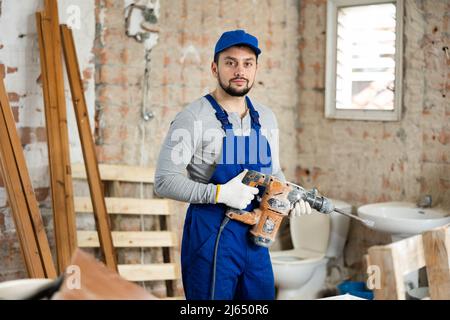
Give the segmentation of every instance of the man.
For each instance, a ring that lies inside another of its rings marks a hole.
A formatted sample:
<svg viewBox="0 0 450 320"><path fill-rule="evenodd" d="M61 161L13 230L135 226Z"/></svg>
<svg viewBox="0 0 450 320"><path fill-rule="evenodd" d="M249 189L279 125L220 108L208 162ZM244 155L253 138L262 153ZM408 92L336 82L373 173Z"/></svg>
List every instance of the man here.
<svg viewBox="0 0 450 320"><path fill-rule="evenodd" d="M234 220L224 222L225 212L228 207L250 211L259 205L256 196L260 190L243 184L242 179L248 169L274 175L284 181L284 176L280 167L278 151L278 131L276 117L270 109L249 99L247 95L254 83L260 51L257 39L243 30L224 32L216 44L211 70L217 81L217 86L213 92L193 102L176 116L162 146L155 176L155 192L161 196L191 203L188 209L184 227L181 257L183 284L187 299L273 299L275 290L272 268L268 249L254 244L248 237L250 226ZM300 200L291 211L291 215L311 213L310 205Z"/></svg>

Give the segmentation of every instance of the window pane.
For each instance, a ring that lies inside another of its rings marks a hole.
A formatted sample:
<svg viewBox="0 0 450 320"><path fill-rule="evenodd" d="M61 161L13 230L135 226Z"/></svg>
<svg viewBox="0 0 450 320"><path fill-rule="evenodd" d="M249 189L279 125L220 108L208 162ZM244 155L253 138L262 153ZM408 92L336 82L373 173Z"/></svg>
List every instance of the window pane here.
<svg viewBox="0 0 450 320"><path fill-rule="evenodd" d="M394 110L395 52L396 5L392 3L382 4L346 7L338 9L337 20L338 24L337 33L336 98L336 108L345 109Z"/></svg>

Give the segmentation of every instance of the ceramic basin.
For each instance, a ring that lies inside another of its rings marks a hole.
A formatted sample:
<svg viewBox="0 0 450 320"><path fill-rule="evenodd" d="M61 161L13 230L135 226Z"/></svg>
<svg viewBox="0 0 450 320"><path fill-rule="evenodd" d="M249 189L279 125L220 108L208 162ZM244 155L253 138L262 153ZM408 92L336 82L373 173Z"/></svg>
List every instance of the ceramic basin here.
<svg viewBox="0 0 450 320"><path fill-rule="evenodd" d="M432 229L450 223L450 212L435 208L425 208L427 209L418 208L415 203L403 202L386 202L364 205L358 208L358 215L364 219L372 220L375 224L369 228L382 232L389 233L392 235L409 236L421 233L427 230Z"/></svg>

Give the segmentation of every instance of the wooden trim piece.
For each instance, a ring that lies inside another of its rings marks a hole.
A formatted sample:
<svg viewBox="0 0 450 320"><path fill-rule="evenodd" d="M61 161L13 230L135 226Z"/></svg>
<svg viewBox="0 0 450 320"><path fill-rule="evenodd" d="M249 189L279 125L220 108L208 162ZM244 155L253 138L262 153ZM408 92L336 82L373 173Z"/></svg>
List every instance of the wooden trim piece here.
<svg viewBox="0 0 450 320"><path fill-rule="evenodd" d="M126 214L137 215L135 214L144 215L170 215L174 213L170 210L170 200L164 199L149 199L127 198L115 198L105 198L106 207L109 214ZM87 212L93 212L92 203L90 197L75 197L75 211L80 213Z"/></svg>
<svg viewBox="0 0 450 320"><path fill-rule="evenodd" d="M80 138L83 152L84 161L86 165L87 174L93 209L96 220L96 224L101 246L105 259L106 265L113 270L117 270L116 256L112 240L110 222L106 207L94 144L89 121L88 112L83 89L81 76L74 42L72 32L66 25L61 25L61 31L67 72L69 80L73 104Z"/></svg>
<svg viewBox="0 0 450 320"><path fill-rule="evenodd" d="M58 8L57 0L44 0L46 18L50 18L52 37L52 47L54 54L54 65L56 85L58 119L59 131L61 138L61 165L63 169L64 184L65 198L67 233L68 243L71 257L76 248L76 219L73 200L73 185L71 175L71 166L69 140L67 121L66 101L65 92L64 75L62 57L61 36L60 36Z"/></svg>
<svg viewBox="0 0 450 320"><path fill-rule="evenodd" d="M75 213L73 207L73 201L72 182L70 178L70 164L68 152L68 143L67 122L65 108L65 99L61 100L58 93L62 84L58 84L57 67L62 65L56 62L58 57L54 37L54 32L52 29L52 15L47 5L46 7L47 11L43 13L36 13L37 30L39 42L44 102L47 134L50 178L52 199L52 206L54 221L54 229L57 257L58 269L60 273L64 272L66 267L70 264L71 256L76 247L76 234Z"/></svg>
<svg viewBox="0 0 450 320"><path fill-rule="evenodd" d="M450 225L445 226L428 231L423 234L423 238L427 268L427 275L428 279L430 296L432 300L450 300Z"/></svg>
<svg viewBox="0 0 450 320"><path fill-rule="evenodd" d="M166 263L170 263L175 261L174 252L168 247L164 247L163 249L162 247L163 258L163 262ZM159 216L160 224L161 231L162 230L166 230L170 229L172 223L171 216ZM170 297L175 295L175 289L176 283L172 280L166 280L166 295ZM170 202L168 202L169 210L170 212L174 212L171 208Z"/></svg>
<svg viewBox="0 0 450 320"><path fill-rule="evenodd" d="M102 181L116 181L133 182L154 183L155 168L144 167L136 166L114 165L108 164L99 164L100 174ZM78 163L76 164L72 164L72 175L74 179L86 179L86 174L84 165Z"/></svg>
<svg viewBox="0 0 450 320"><path fill-rule="evenodd" d="M129 248L140 247L173 247L177 246L177 238L175 232L165 231L113 231L112 234L113 242L115 247ZM99 245L98 236L96 231L78 231L78 247L98 247Z"/></svg>
<svg viewBox="0 0 450 320"><path fill-rule="evenodd" d="M178 265L174 263L169 263L165 264L151 264L143 265L139 264L133 265L130 264L126 265L118 265L119 274L127 280L132 281L146 281L169 280L174 280L179 279L181 274Z"/></svg>
<svg viewBox="0 0 450 320"><path fill-rule="evenodd" d="M2 78L0 78L0 167L5 184L21 248L28 274L31 278L56 278L56 272L52 258L49 244L34 192L28 172L19 137L16 130L14 119L7 96L5 87Z"/></svg>

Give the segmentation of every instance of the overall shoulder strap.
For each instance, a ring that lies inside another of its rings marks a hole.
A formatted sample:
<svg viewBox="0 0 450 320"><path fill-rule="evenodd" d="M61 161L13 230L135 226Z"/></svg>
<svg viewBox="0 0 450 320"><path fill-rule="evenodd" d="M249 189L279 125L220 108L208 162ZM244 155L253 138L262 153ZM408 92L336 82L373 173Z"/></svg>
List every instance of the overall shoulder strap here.
<svg viewBox="0 0 450 320"><path fill-rule="evenodd" d="M256 130L259 130L261 127L259 120L259 114L255 109L252 104L250 99L247 95L246 98L247 105L249 109L250 114L252 123L252 128Z"/></svg>
<svg viewBox="0 0 450 320"><path fill-rule="evenodd" d="M222 128L226 133L227 129L232 129L232 125L229 121L228 119L228 115L225 110L223 110L214 98L210 94L206 94L205 97L210 103L213 108L214 108L216 112L215 111L216 118L221 122Z"/></svg>

